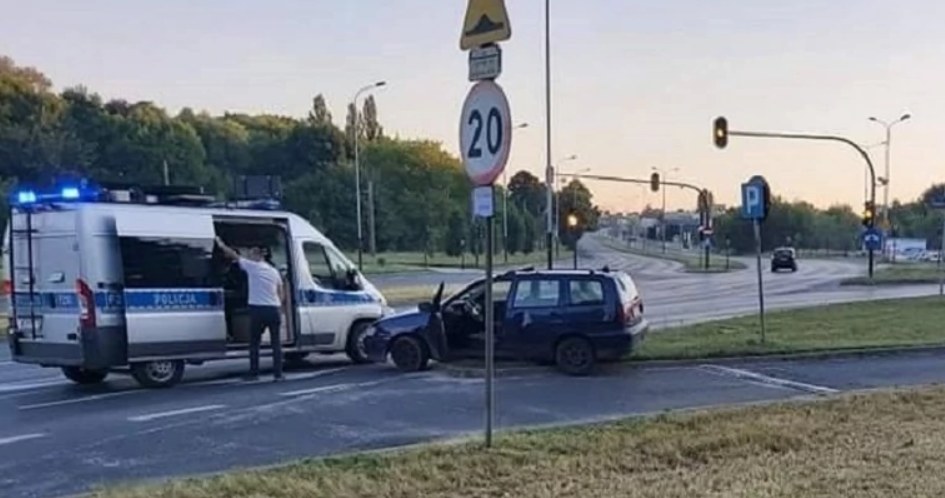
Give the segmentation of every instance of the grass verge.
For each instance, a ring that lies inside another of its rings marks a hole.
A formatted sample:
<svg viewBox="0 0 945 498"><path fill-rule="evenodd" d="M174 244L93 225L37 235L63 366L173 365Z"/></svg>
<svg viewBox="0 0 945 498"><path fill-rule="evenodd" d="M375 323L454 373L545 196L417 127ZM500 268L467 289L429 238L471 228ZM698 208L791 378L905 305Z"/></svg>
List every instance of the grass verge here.
<svg viewBox="0 0 945 498"><path fill-rule="evenodd" d="M526 432L500 436L494 449L486 450L472 443L424 448L383 455L375 454L295 463L279 469L235 472L216 477L177 481L162 485L104 490L93 495L97 498L174 498L309 497L444 498L502 496L522 498L571 497L652 497L669 498L714 497L799 497L944 496L945 484L945 388L934 388L844 396L827 400L728 409L636 419L589 427Z"/></svg>
<svg viewBox="0 0 945 498"><path fill-rule="evenodd" d="M394 287L380 290L391 306L399 306L412 305L431 300L436 292L438 285ZM444 297L448 296L460 289L463 286L452 286L448 285L444 287Z"/></svg>
<svg viewBox="0 0 945 498"><path fill-rule="evenodd" d="M465 257L451 256L441 253L426 257L421 252L393 252L391 253L380 253L375 256L367 254L363 255L363 269L366 275L418 271L431 267L448 268L484 268L485 262L484 256L480 256L478 260L468 253ZM544 263L547 256L544 251L535 251L529 254L508 254L508 261L501 251L494 257L495 266L521 266ZM557 259L566 260L572 259L572 252L562 247ZM356 262L358 255L347 253L348 258Z"/></svg>
<svg viewBox="0 0 945 498"><path fill-rule="evenodd" d="M747 268L742 262L730 259L726 264L726 258L717 254L711 254L708 270L704 266L704 254L695 252L689 253L676 250L668 250L664 253L660 250L636 248L630 247L624 243L610 239L604 239L603 244L611 249L631 254L653 258L674 261L682 264L685 271L691 273L722 273ZM651 244L658 245L657 241Z"/></svg>
<svg viewBox="0 0 945 498"><path fill-rule="evenodd" d="M661 359L679 359L808 352L844 349L945 345L945 330L941 325L945 320L945 302L939 297L862 302L766 313L766 342L761 344L757 316L729 319L662 330L650 334L639 351L630 360Z"/></svg>
<svg viewBox="0 0 945 498"><path fill-rule="evenodd" d="M875 271L873 279L863 276L850 278L841 282L842 285L873 286L879 285L938 284L942 276L941 270L934 264L927 264L917 263L915 264L900 264L887 266L879 268Z"/></svg>

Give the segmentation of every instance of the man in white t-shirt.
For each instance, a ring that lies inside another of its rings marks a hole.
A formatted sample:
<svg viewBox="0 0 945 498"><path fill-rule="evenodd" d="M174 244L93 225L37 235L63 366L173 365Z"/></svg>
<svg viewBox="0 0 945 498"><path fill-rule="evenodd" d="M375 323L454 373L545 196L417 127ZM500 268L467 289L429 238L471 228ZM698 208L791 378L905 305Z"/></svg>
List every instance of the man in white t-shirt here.
<svg viewBox="0 0 945 498"><path fill-rule="evenodd" d="M273 355L274 378L277 382L283 379L282 365L281 320L284 305L286 301L282 278L278 270L264 260L264 247L250 247L248 257L243 257L217 237L216 244L226 257L237 262L242 270L247 274L248 286L248 303L251 322L250 343L250 373L247 379L254 380L258 378L259 368L259 354L262 335L268 327L270 334Z"/></svg>

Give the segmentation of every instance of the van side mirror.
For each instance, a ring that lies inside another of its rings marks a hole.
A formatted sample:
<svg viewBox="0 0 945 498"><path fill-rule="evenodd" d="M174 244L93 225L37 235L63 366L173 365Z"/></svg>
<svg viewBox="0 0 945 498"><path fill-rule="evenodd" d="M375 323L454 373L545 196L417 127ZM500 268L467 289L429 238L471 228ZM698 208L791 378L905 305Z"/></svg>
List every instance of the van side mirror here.
<svg viewBox="0 0 945 498"><path fill-rule="evenodd" d="M358 270L351 268L346 271L346 287L352 290L363 290L363 287L360 282Z"/></svg>

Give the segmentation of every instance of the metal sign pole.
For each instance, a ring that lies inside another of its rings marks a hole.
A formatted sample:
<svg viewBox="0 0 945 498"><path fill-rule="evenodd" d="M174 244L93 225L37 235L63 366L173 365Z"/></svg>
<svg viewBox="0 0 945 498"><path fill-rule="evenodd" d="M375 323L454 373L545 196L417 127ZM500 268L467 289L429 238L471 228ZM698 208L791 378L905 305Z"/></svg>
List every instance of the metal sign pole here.
<svg viewBox="0 0 945 498"><path fill-rule="evenodd" d="M942 236L942 241L939 253L938 262L940 276L939 295L941 296L945 295L945 273L942 273L943 253L945 253L945 219L943 219Z"/></svg>
<svg viewBox="0 0 945 498"><path fill-rule="evenodd" d="M757 267L758 287L760 314L761 340L763 345L766 340L765 313L764 300L762 261L761 230L761 223L758 218L753 221L756 246Z"/></svg>
<svg viewBox="0 0 945 498"><path fill-rule="evenodd" d="M485 443L487 447L492 447L495 410L494 375L494 326L493 265L493 223L494 217L490 216L486 218L486 240L485 310L485 386L486 408L485 433Z"/></svg>

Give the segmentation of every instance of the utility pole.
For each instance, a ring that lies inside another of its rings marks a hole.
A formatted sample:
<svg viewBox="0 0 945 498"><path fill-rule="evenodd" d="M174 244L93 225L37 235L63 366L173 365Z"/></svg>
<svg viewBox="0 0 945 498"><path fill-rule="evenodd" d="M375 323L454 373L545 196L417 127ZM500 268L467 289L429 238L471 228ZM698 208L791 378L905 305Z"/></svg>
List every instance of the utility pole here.
<svg viewBox="0 0 945 498"><path fill-rule="evenodd" d="M372 256L376 256L377 249L376 238L376 223L375 218L376 214L374 184L373 179L368 181L368 221L370 233L369 236L369 243L370 253Z"/></svg>
<svg viewBox="0 0 945 498"><path fill-rule="evenodd" d="M163 176L164 184L165 186L170 185L169 176L169 169L168 164L166 158L163 162Z"/></svg>
<svg viewBox="0 0 945 498"><path fill-rule="evenodd" d="M553 198L553 193L555 174L552 164L552 125L551 92L550 17L550 0L545 0L545 70L546 124L546 230L547 264L549 270L553 268L554 251Z"/></svg>

